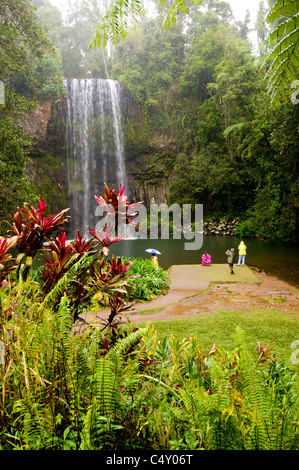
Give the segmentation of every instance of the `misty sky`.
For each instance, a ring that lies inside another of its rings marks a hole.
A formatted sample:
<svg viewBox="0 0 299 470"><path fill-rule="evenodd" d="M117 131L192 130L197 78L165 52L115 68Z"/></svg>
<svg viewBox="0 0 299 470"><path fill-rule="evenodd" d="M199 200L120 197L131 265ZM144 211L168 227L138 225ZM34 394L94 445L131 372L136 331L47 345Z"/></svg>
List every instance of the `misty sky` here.
<svg viewBox="0 0 299 470"><path fill-rule="evenodd" d="M262 0L225 0L230 4L232 8L234 17L236 21L244 20L247 10L251 11L250 12L250 18L251 22L249 26L254 27L260 2ZM56 6L60 9L62 13L67 7L68 3L75 3L79 0L50 0L51 3ZM250 33L248 37L251 42L255 48L257 44L256 32L252 32L254 33ZM264 0L264 5L268 8L268 4L267 0Z"/></svg>
<svg viewBox="0 0 299 470"><path fill-rule="evenodd" d="M225 0L231 5L233 12L234 16L236 20L244 20L245 15L247 8L250 12L251 16L251 20L253 23L255 22L260 0ZM62 10L68 2L65 0L49 0L52 4L58 7ZM267 5L267 1L265 0L263 4ZM71 0L71 2L76 2L76 0Z"/></svg>

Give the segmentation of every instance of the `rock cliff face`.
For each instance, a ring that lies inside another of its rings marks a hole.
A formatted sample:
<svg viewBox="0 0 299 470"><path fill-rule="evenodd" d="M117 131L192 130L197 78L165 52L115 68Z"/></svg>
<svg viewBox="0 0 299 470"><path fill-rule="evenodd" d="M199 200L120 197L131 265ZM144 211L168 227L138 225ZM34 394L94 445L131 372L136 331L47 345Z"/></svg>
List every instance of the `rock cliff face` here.
<svg viewBox="0 0 299 470"><path fill-rule="evenodd" d="M154 135L149 142L145 143L144 147L139 149L139 152L134 151L134 144L130 153L128 150L127 169L129 177L129 185L131 198L136 201L142 201L147 208L150 204L157 204L168 203L169 193L169 184L172 179L173 167L172 169L176 149L172 141L165 136L161 135Z"/></svg>
<svg viewBox="0 0 299 470"><path fill-rule="evenodd" d="M39 194L41 194L43 199L47 199L48 204L51 211L58 211L66 207L67 203L67 167L65 129L65 103L63 99L53 103L47 101L40 103L34 111L17 120L17 124L21 125L25 131L31 134L33 143L29 160L26 166L26 175L31 179Z"/></svg>
<svg viewBox="0 0 299 470"><path fill-rule="evenodd" d="M54 103L47 101L40 103L32 113L26 115L23 119L19 119L16 123L21 124L25 131L31 134L33 138L33 149L32 154L37 155L57 151L64 152L66 144L65 136L66 126L66 115L65 100L62 99Z"/></svg>

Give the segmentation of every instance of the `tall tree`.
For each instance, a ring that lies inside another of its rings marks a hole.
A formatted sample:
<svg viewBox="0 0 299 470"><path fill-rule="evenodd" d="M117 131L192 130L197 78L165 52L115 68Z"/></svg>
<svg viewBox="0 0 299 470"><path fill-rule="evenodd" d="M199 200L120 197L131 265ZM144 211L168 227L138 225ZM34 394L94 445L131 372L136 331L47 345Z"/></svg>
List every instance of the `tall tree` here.
<svg viewBox="0 0 299 470"><path fill-rule="evenodd" d="M17 72L26 72L30 66L30 59L33 57L41 57L45 52L51 48L51 44L37 19L34 7L26 0L1 0L0 7L0 78L6 80Z"/></svg>
<svg viewBox="0 0 299 470"><path fill-rule="evenodd" d="M5 103L0 105L0 231L4 230L1 223L4 219L8 219L16 206L23 203L25 199L33 197L29 182L26 178L24 172L27 152L31 142L29 135L25 134L22 128L15 123L15 118L33 109L34 103L17 92L17 81L19 77L31 74L32 65L35 60L40 60L47 51L52 50L52 46L38 20L33 6L26 0L2 0L0 4L0 78L5 86Z"/></svg>

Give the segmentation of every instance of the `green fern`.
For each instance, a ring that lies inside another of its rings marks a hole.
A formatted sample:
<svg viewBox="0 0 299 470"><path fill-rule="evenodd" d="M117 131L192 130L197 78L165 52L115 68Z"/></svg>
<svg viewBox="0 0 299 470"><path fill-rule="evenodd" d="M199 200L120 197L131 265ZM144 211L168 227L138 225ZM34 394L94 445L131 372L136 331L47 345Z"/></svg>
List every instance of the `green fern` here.
<svg viewBox="0 0 299 470"><path fill-rule="evenodd" d="M131 334L117 342L113 347L113 348L109 350L106 356L107 359L114 361L122 357L130 350L135 346L142 336L144 334L147 332L147 328L143 328L131 333Z"/></svg>
<svg viewBox="0 0 299 470"><path fill-rule="evenodd" d="M120 40L125 40L127 36L129 29L136 26L146 15L146 10L144 4L144 0L111 0L109 6L108 10L105 15L103 15L99 22L95 31L90 47L94 47L96 48L102 46L105 48L110 40L115 47L118 44ZM169 29L171 25L175 24L177 17L180 12L188 13L189 11L186 0L174 0L171 7L164 16L162 27L165 29ZM196 5L201 5L201 0L189 0ZM164 0L159 0L163 7L164 5Z"/></svg>
<svg viewBox="0 0 299 470"><path fill-rule="evenodd" d="M71 356L71 352L70 333L72 326L72 316L70 306L70 300L64 295L61 300L59 306L58 310L54 318L54 323L56 327L57 340L59 340L59 355L63 355L64 358L68 361Z"/></svg>
<svg viewBox="0 0 299 470"><path fill-rule="evenodd" d="M265 379L265 373L263 370L263 366L257 363L256 359L249 350L244 333L237 329L237 337L241 345L241 358L240 362L242 369L242 394L246 408L247 417L251 417L246 434L245 444L247 449L260 450L270 450L283 449L287 444L287 436L294 435L296 424L298 417L298 409L296 409L296 403L291 402L286 393L283 404L279 404L274 389L271 389Z"/></svg>
<svg viewBox="0 0 299 470"><path fill-rule="evenodd" d="M82 433L82 439L81 448L87 450L99 448L100 444L103 425L103 421L111 420L113 422L116 416L116 408L119 391L115 363L104 358L96 360L95 372L93 376L93 382L94 384L91 398L91 402L86 413L83 424Z"/></svg>
<svg viewBox="0 0 299 470"><path fill-rule="evenodd" d="M105 358L97 360L95 377L97 406L100 415L107 416L111 415L115 416L116 400L116 396L117 392L116 387L116 368L115 363Z"/></svg>
<svg viewBox="0 0 299 470"><path fill-rule="evenodd" d="M270 64L266 75L267 85L267 89L273 103L278 103L281 98L289 100L291 93L291 85L294 80L298 79L299 61L299 23L298 0L277 0L268 15L266 21L269 23L277 23L273 30L269 35L266 42L271 46L271 51L266 58L266 62ZM285 18L283 22L279 22L280 18Z"/></svg>
<svg viewBox="0 0 299 470"><path fill-rule="evenodd" d="M223 136L226 137L231 133L233 132L237 132L243 128L249 122L242 122L230 126L225 129L223 133Z"/></svg>
<svg viewBox="0 0 299 470"><path fill-rule="evenodd" d="M43 422L43 412L42 405L38 403L34 403L29 395L26 395L23 399L16 401L13 412L17 417L15 423L19 429L21 424L21 444L19 444L19 449L25 449L34 450L44 448L46 445L46 440L47 432L44 427Z"/></svg>

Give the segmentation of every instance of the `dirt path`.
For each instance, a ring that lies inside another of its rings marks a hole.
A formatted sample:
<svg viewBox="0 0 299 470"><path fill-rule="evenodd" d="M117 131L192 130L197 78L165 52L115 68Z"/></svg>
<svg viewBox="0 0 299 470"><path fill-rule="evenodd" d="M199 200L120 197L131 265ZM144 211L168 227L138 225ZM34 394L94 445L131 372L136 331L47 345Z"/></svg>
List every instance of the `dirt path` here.
<svg viewBox="0 0 299 470"><path fill-rule="evenodd" d="M130 317L130 322L166 320L197 315L215 314L219 311L230 310L248 311L263 308L269 308L274 310L286 312L290 314L299 313L299 290L285 282L273 277L246 267L235 268L235 277L229 275L227 265L215 265L211 267L201 267L197 265L185 265L183 266L173 266L170 271L170 287L167 294L147 303L135 304L131 310L127 312ZM94 313L84 315L85 320L97 323L99 317L106 318L109 312L105 310L96 315Z"/></svg>
<svg viewBox="0 0 299 470"><path fill-rule="evenodd" d="M131 313L130 322L165 320L176 318L188 317L198 315L215 314L219 311L231 310L246 311L254 310L262 308L270 308L274 310L292 313L299 313L299 293L295 288L284 282L263 274L257 274L263 284L257 285L230 283L212 283L201 293L183 298L173 304L156 311L144 311L144 313L140 310Z"/></svg>

